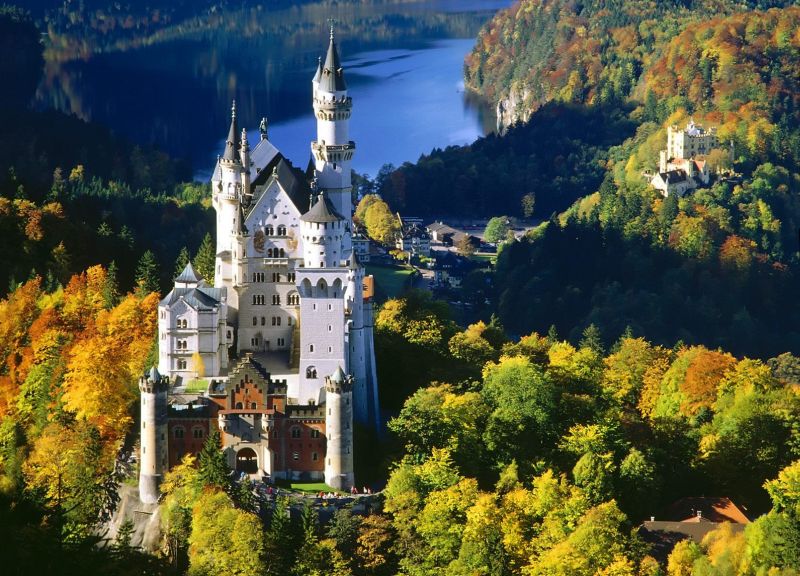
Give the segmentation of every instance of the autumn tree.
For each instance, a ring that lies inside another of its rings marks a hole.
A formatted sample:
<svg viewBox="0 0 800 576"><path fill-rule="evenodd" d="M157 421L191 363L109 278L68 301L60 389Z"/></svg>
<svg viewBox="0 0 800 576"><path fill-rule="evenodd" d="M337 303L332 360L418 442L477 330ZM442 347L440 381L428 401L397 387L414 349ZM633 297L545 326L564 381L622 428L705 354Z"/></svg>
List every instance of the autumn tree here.
<svg viewBox="0 0 800 576"><path fill-rule="evenodd" d="M507 216L498 216L492 218L488 221L484 230L484 241L491 243L498 243L506 240L511 229L509 217Z"/></svg>
<svg viewBox="0 0 800 576"><path fill-rule="evenodd" d="M193 509L189 553L190 566L188 571L189 575L222 574L239 574L243 576L257 576L261 574L264 549L260 522L257 516L235 508L229 496L223 492L211 489L202 492Z"/></svg>

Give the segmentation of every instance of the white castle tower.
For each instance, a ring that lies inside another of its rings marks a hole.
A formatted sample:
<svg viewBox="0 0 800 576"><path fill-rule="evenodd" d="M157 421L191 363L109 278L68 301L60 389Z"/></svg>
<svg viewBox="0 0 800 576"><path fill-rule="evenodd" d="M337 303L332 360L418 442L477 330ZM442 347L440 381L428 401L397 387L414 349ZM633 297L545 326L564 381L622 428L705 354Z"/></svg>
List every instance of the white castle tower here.
<svg viewBox="0 0 800 576"><path fill-rule="evenodd" d="M331 26L330 41L325 61L318 64L317 72L313 80L313 107L317 122L317 139L310 144L319 187L326 191L336 211L349 219L352 213L351 187L351 163L355 149L355 143L349 139L349 123L352 107L352 98L348 96L343 70Z"/></svg>
<svg viewBox="0 0 800 576"><path fill-rule="evenodd" d="M167 394L168 386L167 379L161 376L154 366L149 372L141 377L139 381L141 418L140 429L140 461L139 492L141 501L145 503L157 503L159 495L159 486L163 475L167 469L168 456L167 449Z"/></svg>
<svg viewBox="0 0 800 576"><path fill-rule="evenodd" d="M219 160L212 178L212 203L216 213L216 265L213 285L218 288L227 287L229 320L236 321L238 310L238 294L233 288L238 282L234 260L236 256L236 239L238 231L242 225L240 207L244 195L249 193L249 169L244 169L243 158L249 165L249 148L245 137L242 147L239 138L236 117L236 108L234 100L231 111L231 122L223 156Z"/></svg>
<svg viewBox="0 0 800 576"><path fill-rule="evenodd" d="M339 365L332 375L325 378L327 445L324 476L326 484L338 490L344 490L354 486L353 457L353 441L352 376L346 376Z"/></svg>

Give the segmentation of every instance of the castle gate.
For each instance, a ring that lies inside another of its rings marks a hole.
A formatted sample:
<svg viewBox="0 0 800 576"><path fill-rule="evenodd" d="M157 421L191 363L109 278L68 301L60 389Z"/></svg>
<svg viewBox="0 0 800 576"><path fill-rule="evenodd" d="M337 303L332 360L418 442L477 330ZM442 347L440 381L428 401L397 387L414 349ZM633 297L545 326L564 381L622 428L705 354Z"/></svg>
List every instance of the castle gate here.
<svg viewBox="0 0 800 576"><path fill-rule="evenodd" d="M250 474L254 474L258 472L258 461L257 456L254 450L250 448L243 448L236 453L236 470Z"/></svg>

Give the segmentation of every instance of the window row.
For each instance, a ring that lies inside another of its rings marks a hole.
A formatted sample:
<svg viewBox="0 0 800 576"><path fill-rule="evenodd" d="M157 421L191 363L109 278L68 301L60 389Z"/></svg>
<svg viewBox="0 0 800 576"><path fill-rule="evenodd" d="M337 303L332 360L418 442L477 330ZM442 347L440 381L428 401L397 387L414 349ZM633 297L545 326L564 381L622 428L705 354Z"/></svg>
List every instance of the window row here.
<svg viewBox="0 0 800 576"><path fill-rule="evenodd" d="M267 248L267 258L285 258L286 256L285 250L282 248Z"/></svg>
<svg viewBox="0 0 800 576"><path fill-rule="evenodd" d="M282 317L277 316L273 316L271 319L271 326L282 326ZM254 316L252 322L253 326L259 326L259 317ZM266 317L262 316L260 318L260 326L266 326ZM286 318L288 327L293 325L293 318L290 316Z"/></svg>
<svg viewBox="0 0 800 576"><path fill-rule="evenodd" d="M292 439L297 439L302 437L302 430L300 427L294 426L291 428L290 435ZM316 439L321 437L321 433L319 429L315 428L311 428L310 437Z"/></svg>
<svg viewBox="0 0 800 576"><path fill-rule="evenodd" d="M266 282L266 273L262 272L252 272L252 281L255 283L262 283ZM276 283L282 283L282 277L279 272L273 272L271 276L271 282ZM291 272L286 274L286 283L295 283L296 275L294 272Z"/></svg>
<svg viewBox="0 0 800 576"><path fill-rule="evenodd" d="M300 459L300 453L297 451L293 451L292 454L292 458L295 462L296 461ZM312 452L312 461L316 462L317 461L319 460L319 456L317 452Z"/></svg>
<svg viewBox="0 0 800 576"><path fill-rule="evenodd" d="M175 439L183 439L185 436L185 427L178 426L173 429L173 435ZM192 427L192 437L195 439L200 439L204 438L204 430L199 427Z"/></svg>
<svg viewBox="0 0 800 576"><path fill-rule="evenodd" d="M287 230L285 225L279 225L277 228L277 236L287 236ZM275 236L275 228L271 225L267 225L265 228L265 234L269 236Z"/></svg>
<svg viewBox="0 0 800 576"><path fill-rule="evenodd" d="M251 347L255 349L260 347L262 343L262 339L258 336L251 338ZM286 346L285 338L278 338L276 343L278 348L282 348ZM266 349L269 350L270 348L270 341L266 341Z"/></svg>

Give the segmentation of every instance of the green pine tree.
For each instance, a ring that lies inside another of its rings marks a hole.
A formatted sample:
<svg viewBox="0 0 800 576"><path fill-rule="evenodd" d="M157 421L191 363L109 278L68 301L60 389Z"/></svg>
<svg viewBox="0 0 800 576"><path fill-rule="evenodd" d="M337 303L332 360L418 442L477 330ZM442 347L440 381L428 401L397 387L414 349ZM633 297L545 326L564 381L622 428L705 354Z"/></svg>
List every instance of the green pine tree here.
<svg viewBox="0 0 800 576"><path fill-rule="evenodd" d="M184 245L181 249L177 257L175 265L175 271L173 276L173 280L179 276L190 261L190 254L187 248Z"/></svg>
<svg viewBox="0 0 800 576"><path fill-rule="evenodd" d="M221 449L221 444L219 432L214 425L209 434L199 455L199 476L203 485L207 485L216 486L227 491L229 487L229 476L230 470L227 464L225 456Z"/></svg>
<svg viewBox="0 0 800 576"><path fill-rule="evenodd" d="M137 266L135 280L136 278L137 290L140 294L147 294L151 292L157 292L159 289L159 276L158 263L152 251L148 250L141 257Z"/></svg>
<svg viewBox="0 0 800 576"><path fill-rule="evenodd" d="M601 356L603 356L605 352L601 333L598 327L593 322L582 332L582 337L579 343L579 348L589 348Z"/></svg>
<svg viewBox="0 0 800 576"><path fill-rule="evenodd" d="M267 562L265 568L265 573L269 576L284 576L292 572L297 552L297 540L295 530L291 520L289 499L285 497L281 497L276 500L273 508L268 529L266 535Z"/></svg>
<svg viewBox="0 0 800 576"><path fill-rule="evenodd" d="M210 233L207 233L202 242L194 258L193 263L196 270L209 284L213 284L215 272L215 261L216 255L214 243Z"/></svg>
<svg viewBox="0 0 800 576"><path fill-rule="evenodd" d="M118 279L117 281L118 268L115 261L112 260L108 267L105 282L103 288L103 296L105 307L108 309L113 308L119 302Z"/></svg>
<svg viewBox="0 0 800 576"><path fill-rule="evenodd" d="M233 498L235 505L240 509L252 513L256 513L257 509L257 501L255 496L253 493L253 486L249 478L245 478L237 485L233 493Z"/></svg>

